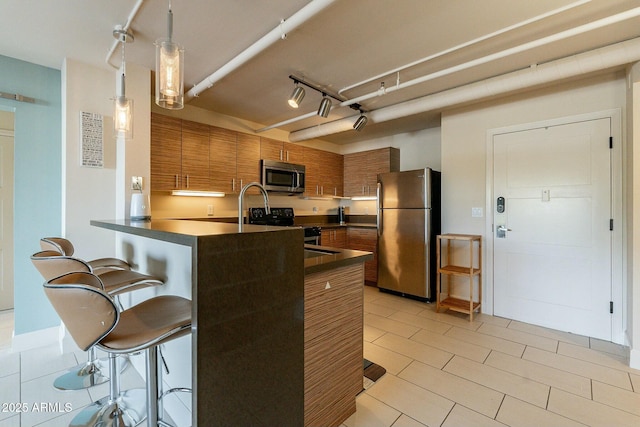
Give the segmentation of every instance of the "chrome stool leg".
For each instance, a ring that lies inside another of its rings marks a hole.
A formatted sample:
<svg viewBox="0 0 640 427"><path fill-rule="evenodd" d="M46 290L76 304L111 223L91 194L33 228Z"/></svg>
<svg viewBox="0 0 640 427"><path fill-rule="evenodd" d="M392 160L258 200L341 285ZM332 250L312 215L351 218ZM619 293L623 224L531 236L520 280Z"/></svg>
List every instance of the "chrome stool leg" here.
<svg viewBox="0 0 640 427"><path fill-rule="evenodd" d="M103 374L102 370L104 367L100 360L96 359L96 351L93 347L88 350L88 359L86 363L76 366L61 376L55 379L54 383L54 387L60 390L80 390L104 383L109 381L109 377Z"/></svg>
<svg viewBox="0 0 640 427"><path fill-rule="evenodd" d="M85 408L73 419L69 425L71 427L84 427L88 426L103 427L133 427L141 423L146 418L146 410L145 399L146 393L144 389L132 389L124 392L120 392L120 381L117 363L117 356L110 352L109 357L110 385L110 392L109 396L102 398Z"/></svg>
<svg viewBox="0 0 640 427"><path fill-rule="evenodd" d="M163 365L167 373L169 373L168 367L162 354L161 345L157 345L146 350L146 364L147 386L147 427L176 427L164 420L163 398L169 394L177 392L187 392L191 394L192 390L188 388L173 388L164 392L162 391L163 387L162 378L162 367ZM157 362L159 358L162 360L162 366Z"/></svg>

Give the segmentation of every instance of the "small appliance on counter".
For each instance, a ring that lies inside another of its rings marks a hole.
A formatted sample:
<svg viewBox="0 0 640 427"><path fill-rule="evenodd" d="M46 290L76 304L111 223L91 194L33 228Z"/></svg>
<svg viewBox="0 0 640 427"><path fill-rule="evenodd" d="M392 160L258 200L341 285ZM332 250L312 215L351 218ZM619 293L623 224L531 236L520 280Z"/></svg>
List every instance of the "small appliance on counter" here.
<svg viewBox="0 0 640 427"><path fill-rule="evenodd" d="M345 215L345 207L343 206L339 206L338 211L338 220L340 225L344 225L346 224Z"/></svg>
<svg viewBox="0 0 640 427"><path fill-rule="evenodd" d="M138 193L133 193L131 198L130 213L130 217L131 221L150 221L151 219L150 199L148 194Z"/></svg>

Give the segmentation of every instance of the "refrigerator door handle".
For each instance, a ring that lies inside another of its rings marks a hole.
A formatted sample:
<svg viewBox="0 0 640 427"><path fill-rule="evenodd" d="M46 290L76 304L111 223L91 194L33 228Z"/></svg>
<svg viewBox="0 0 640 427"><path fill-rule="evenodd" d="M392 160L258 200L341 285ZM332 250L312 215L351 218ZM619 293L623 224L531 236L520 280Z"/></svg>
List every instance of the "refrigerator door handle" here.
<svg viewBox="0 0 640 427"><path fill-rule="evenodd" d="M377 183L376 194L376 210L377 212L376 225L378 237L382 236L381 235L382 221L382 211L380 198L381 188L381 183L379 182Z"/></svg>

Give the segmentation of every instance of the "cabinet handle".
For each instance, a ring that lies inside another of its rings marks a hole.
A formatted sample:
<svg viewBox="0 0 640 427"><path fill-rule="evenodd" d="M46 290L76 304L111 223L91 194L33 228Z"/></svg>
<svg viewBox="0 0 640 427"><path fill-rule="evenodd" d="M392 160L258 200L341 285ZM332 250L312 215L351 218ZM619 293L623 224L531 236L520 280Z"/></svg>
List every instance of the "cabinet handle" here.
<svg viewBox="0 0 640 427"><path fill-rule="evenodd" d="M362 189L362 195L365 195L365 187L363 184Z"/></svg>
<svg viewBox="0 0 640 427"><path fill-rule="evenodd" d="M316 185L316 195L319 195L319 187L320 186Z"/></svg>
<svg viewBox="0 0 640 427"><path fill-rule="evenodd" d="M188 190L189 186L189 175L187 175L189 174L185 175L186 179L186 187Z"/></svg>
<svg viewBox="0 0 640 427"><path fill-rule="evenodd" d="M281 150L283 149L279 150L279 160L282 161L283 159L283 150Z"/></svg>
<svg viewBox="0 0 640 427"><path fill-rule="evenodd" d="M289 152L287 149L286 154L286 161L289 162Z"/></svg>
<svg viewBox="0 0 640 427"><path fill-rule="evenodd" d="M175 176L175 188L178 189L179 187L179 176L177 173Z"/></svg>
<svg viewBox="0 0 640 427"><path fill-rule="evenodd" d="M232 178L232 192L235 192L235 178Z"/></svg>

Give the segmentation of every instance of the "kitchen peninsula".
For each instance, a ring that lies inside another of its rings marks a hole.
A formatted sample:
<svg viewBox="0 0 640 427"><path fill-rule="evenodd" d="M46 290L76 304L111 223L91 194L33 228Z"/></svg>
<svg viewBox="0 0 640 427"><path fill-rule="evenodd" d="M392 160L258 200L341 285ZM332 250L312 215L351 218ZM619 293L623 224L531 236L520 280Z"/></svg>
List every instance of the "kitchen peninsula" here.
<svg viewBox="0 0 640 427"><path fill-rule="evenodd" d="M116 231L123 256L139 269L165 278L164 288L152 292L185 296L193 300L193 327L191 339L191 354L185 360L185 344L165 348L165 357L172 371L164 380L171 387L192 386L191 409L191 425L301 425L342 423L346 413L355 411L355 395L362 386L362 307L363 263L372 257L368 252L345 250L303 245L303 230L296 227L279 227L210 222L175 220L155 220L148 222L115 221L90 221L93 226ZM334 365L335 346L328 341L337 333L353 341L345 350L359 364L348 372L336 372L342 379L337 386L326 376L338 371ZM345 394L346 378L357 379L358 386L351 384ZM358 320L343 324L345 314ZM344 408L341 413L335 413L335 406Z"/></svg>

